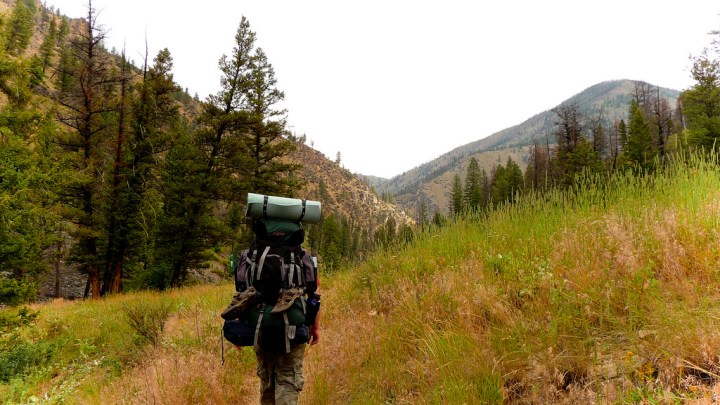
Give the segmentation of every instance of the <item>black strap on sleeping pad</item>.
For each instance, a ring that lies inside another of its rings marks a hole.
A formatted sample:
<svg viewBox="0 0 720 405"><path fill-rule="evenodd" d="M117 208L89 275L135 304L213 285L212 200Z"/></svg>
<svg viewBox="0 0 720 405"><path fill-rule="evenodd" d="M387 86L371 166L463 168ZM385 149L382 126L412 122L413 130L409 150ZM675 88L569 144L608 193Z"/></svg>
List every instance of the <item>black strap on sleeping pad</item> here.
<svg viewBox="0 0 720 405"><path fill-rule="evenodd" d="M267 207L269 199L269 196L265 195L263 201L263 218L267 218Z"/></svg>
<svg viewBox="0 0 720 405"><path fill-rule="evenodd" d="M297 221L300 222L301 222L304 217L304 216L306 212L306 199L302 199L302 211L300 216Z"/></svg>

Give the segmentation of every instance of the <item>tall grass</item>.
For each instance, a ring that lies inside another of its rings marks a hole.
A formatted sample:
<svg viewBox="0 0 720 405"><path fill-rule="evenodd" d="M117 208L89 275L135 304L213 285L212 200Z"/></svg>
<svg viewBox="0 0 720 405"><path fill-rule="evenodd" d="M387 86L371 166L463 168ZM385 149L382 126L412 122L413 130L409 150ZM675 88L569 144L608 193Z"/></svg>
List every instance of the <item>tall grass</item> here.
<svg viewBox="0 0 720 405"><path fill-rule="evenodd" d="M608 178L588 177L574 190L525 197L517 203L459 220L443 228L425 232L404 248L379 252L361 266L324 278L321 342L307 349L302 404L626 403L709 402L720 395L720 184L720 170L714 162L693 158L649 176L622 174ZM53 302L21 312L17 309L0 310L0 398L7 403L188 403L237 404L258 402L253 349L229 350L225 366L220 363L219 313L230 299L232 285L192 287L167 293L138 293L85 302Z"/></svg>
<svg viewBox="0 0 720 405"><path fill-rule="evenodd" d="M229 283L221 286L202 286L162 293L144 292L111 297L103 300L78 302L58 301L32 307L30 313L38 314L27 322L6 323L0 342L0 366L10 362L21 363L0 381L0 397L3 403L26 403L30 402L83 404L134 403L182 404L186 403L225 404L252 403L257 396L257 383L251 377L256 366L251 349L240 351L226 347L226 364L221 364L220 312L229 301L233 288ZM2 310L3 319L16 317L17 309Z"/></svg>
<svg viewBox="0 0 720 405"><path fill-rule="evenodd" d="M608 178L586 177L576 189L525 198L513 206L500 206L493 212L459 220L455 224L419 238L405 250L379 253L353 272L336 278L332 297L325 301L334 306L324 317L333 344L322 346L310 366L315 374L308 387L307 403L559 403L687 400L712 395L720 378L720 331L718 327L720 259L719 247L720 171L714 162L693 158L650 175L621 174Z"/></svg>

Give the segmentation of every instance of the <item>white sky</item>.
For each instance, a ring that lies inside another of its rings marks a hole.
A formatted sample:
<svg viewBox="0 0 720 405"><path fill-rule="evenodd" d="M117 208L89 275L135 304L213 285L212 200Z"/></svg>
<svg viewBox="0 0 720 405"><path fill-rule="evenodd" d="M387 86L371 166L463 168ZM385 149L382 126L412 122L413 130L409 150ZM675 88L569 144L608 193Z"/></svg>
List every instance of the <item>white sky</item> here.
<svg viewBox="0 0 720 405"><path fill-rule="evenodd" d="M100 12L98 21L108 30L108 47L124 48L131 59L142 61L146 37L152 59L165 46L173 55L175 81L202 99L219 90L218 58L233 51L235 33L243 14L257 35L256 45L263 48L274 67L279 88L285 92L290 129L299 135L306 133L310 144L333 160L339 150L343 166L356 173L392 177L469 142L481 139L548 109L592 85L611 79L635 79L679 90L691 86L689 55L698 54L711 43L710 31L720 29L720 3L716 0L507 0L503 1L439 0L210 0L200 1L160 0L93 0L94 7ZM87 0L43 0L71 18L86 16Z"/></svg>

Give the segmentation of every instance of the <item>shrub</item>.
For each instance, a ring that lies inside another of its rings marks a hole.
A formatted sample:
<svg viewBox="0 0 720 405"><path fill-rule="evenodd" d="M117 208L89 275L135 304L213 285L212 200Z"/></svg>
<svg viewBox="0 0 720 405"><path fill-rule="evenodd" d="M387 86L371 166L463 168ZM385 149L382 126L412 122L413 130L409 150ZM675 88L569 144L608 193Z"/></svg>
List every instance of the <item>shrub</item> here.
<svg viewBox="0 0 720 405"><path fill-rule="evenodd" d="M14 306L33 301L37 298L37 291L35 286L33 283L25 281L20 281L13 279L0 279L0 304L4 304Z"/></svg>
<svg viewBox="0 0 720 405"><path fill-rule="evenodd" d="M165 324L171 313L172 309L172 305L166 301L162 300L156 301L143 301L136 303L123 305L123 310L128 318L129 325L143 338L156 345L160 342Z"/></svg>
<svg viewBox="0 0 720 405"><path fill-rule="evenodd" d="M39 312L32 312L27 307L23 307L17 310L17 314L12 311L0 311L0 332L27 325L34 321L36 319Z"/></svg>

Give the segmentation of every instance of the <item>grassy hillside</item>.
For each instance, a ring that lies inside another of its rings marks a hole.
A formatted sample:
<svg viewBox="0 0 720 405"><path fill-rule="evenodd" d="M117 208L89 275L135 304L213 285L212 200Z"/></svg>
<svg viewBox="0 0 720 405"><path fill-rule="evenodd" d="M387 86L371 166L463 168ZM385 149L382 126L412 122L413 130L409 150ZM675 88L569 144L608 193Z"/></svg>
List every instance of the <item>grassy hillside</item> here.
<svg viewBox="0 0 720 405"><path fill-rule="evenodd" d="M590 184L590 192L576 197L559 194L493 213L486 220L465 220L421 239L405 251L378 255L361 268L337 278L325 316L326 334L334 337L321 348L321 355L310 363L312 383L305 394L311 403L568 403L666 401L710 398L720 392L720 363L717 354L720 347L718 286L720 265L720 170L714 165L697 164L666 173L657 178L616 177L605 192Z"/></svg>
<svg viewBox="0 0 720 405"><path fill-rule="evenodd" d="M720 169L714 164L695 162L648 179L621 175L602 188L587 180L589 191L578 195L558 193L499 210L482 218L470 218L422 236L406 249L376 254L361 267L325 277L321 343L307 351L304 403L601 403L708 402L720 393L720 320L717 316L720 306ZM93 302L61 302L35 306L36 318L13 309L0 310L3 331L0 349L0 397L10 404L44 399L48 403L254 403L256 387L252 349L229 350L224 367L220 362L219 315L233 289L229 284L185 289L165 294L145 293L120 296ZM134 329L129 320L143 314L168 317L162 332L149 321Z"/></svg>

